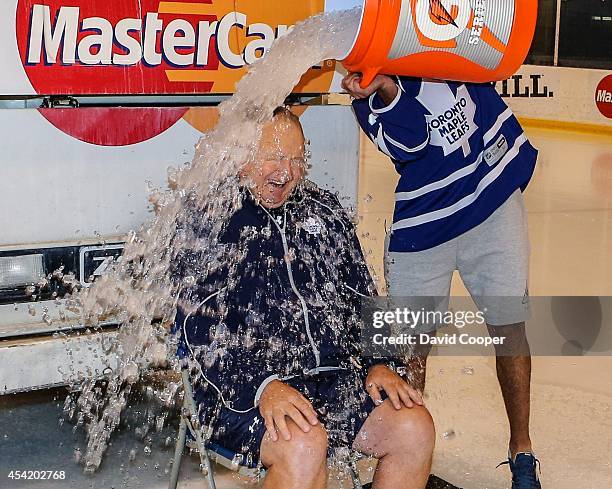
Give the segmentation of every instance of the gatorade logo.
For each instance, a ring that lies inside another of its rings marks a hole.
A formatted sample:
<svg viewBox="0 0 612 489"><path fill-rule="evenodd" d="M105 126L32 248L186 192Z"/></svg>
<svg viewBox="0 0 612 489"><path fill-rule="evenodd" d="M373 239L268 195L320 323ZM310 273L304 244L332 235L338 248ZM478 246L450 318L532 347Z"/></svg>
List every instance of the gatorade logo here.
<svg viewBox="0 0 612 489"><path fill-rule="evenodd" d="M485 19L489 6L485 0L410 0L412 16L414 27L419 43L424 47L440 49L456 49L458 45L458 37L465 32L469 33L465 40L470 45L477 45L482 42L502 55L508 46L485 24ZM391 57L399 57L399 53L394 53ZM508 16L507 21L512 22L512 17Z"/></svg>
<svg viewBox="0 0 612 489"><path fill-rule="evenodd" d="M16 15L17 44L25 72L36 93L43 95L178 94L233 93L236 84L246 72L248 66L265 54L275 40L287 33L295 23L323 10L324 0L297 3L289 8L279 8L279 0L123 0L119 1L55 0L18 0ZM106 145L129 144L146 140L164 131L180 119L186 110L164 111L148 121L141 112L134 111L134 120L128 120L109 109L109 119L86 129L93 134L84 134L86 124L74 123L67 127L63 122L71 115L60 116L52 111L41 112L58 128L85 141ZM319 93L328 91L335 67L330 63L305 75L296 91ZM80 126L84 127L77 136L73 132Z"/></svg>
<svg viewBox="0 0 612 489"><path fill-rule="evenodd" d="M447 44L456 38L468 27L472 14L472 9L469 0L411 0L414 14L415 14L415 23L419 33L424 38L434 42L433 43L425 41L425 45L430 45L432 47L456 47L455 43L450 46Z"/></svg>
<svg viewBox="0 0 612 489"><path fill-rule="evenodd" d="M595 98L596 104L601 114L606 117L612 119L612 75L608 75L599 83L596 89Z"/></svg>

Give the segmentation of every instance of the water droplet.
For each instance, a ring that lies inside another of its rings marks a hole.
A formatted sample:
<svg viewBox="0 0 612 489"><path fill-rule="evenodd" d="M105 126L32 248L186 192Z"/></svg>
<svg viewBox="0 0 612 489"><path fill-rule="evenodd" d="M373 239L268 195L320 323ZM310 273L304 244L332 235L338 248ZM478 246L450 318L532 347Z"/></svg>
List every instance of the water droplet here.
<svg viewBox="0 0 612 489"><path fill-rule="evenodd" d="M231 467L233 471L237 470L242 463L243 461L243 455L241 454L236 454L233 458L231 463Z"/></svg>
<svg viewBox="0 0 612 489"><path fill-rule="evenodd" d="M445 440L449 440L449 441L455 438L456 436L455 430L451 429L449 430L448 430L443 433L443 437Z"/></svg>

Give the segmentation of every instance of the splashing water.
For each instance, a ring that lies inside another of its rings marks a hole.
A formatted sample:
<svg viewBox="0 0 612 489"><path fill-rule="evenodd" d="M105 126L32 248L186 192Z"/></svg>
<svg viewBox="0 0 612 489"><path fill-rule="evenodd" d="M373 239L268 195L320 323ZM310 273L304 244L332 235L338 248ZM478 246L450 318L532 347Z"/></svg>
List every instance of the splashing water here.
<svg viewBox="0 0 612 489"><path fill-rule="evenodd" d="M206 277L236 257L218 247L217 239L229 217L239 208L241 201L238 183L238 171L254 156L263 125L270 120L274 109L283 103L303 74L312 66L326 59L337 59L347 52L355 36L360 16L359 9L319 14L297 25L290 33L276 41L266 56L254 63L248 73L237 85L235 95L219 106L220 118L216 127L202 137L197 145L192 165L169 172L169 190L155 192L149 197L156 210L156 218L147 228L130 234L122 257L88 289L74 295L69 301L69 309L78 308L85 324L95 327L112 317L121 324L116 341L104 350L117 358L117 365L106 364L113 372L102 385L94 379L72 378L82 382L76 402L67 401L65 410L87 428L88 444L82 459L87 471L95 471L101 463L109 438L117 426L133 386L150 366L166 358L166 345L172 350L172 339L165 326L173 322L180 290L195 283L195 277ZM176 280L172 266L178 256L192 256ZM172 392L161 395L168 402L179 386L173 383Z"/></svg>

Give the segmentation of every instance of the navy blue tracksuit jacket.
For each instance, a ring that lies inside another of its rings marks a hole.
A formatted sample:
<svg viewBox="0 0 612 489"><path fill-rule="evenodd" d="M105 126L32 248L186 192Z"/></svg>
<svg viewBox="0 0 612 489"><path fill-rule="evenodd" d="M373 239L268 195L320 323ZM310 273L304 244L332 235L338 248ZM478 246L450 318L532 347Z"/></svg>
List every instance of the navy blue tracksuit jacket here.
<svg viewBox="0 0 612 489"><path fill-rule="evenodd" d="M269 381L342 368L356 368L354 364L372 364L360 359L360 342L359 338L361 298L375 294L375 288L367 268L353 224L335 196L307 181L297 187L285 206L270 211L257 204L248 191L243 190L243 206L231 218L221 236L221 245L232 249L235 255L219 272L200 279L186 294L202 305L195 314L188 315L179 307L174 327L180 334L180 355L195 355L206 378L196 390L196 401L207 410L220 403L232 411L245 412L256 408L259 396Z"/></svg>

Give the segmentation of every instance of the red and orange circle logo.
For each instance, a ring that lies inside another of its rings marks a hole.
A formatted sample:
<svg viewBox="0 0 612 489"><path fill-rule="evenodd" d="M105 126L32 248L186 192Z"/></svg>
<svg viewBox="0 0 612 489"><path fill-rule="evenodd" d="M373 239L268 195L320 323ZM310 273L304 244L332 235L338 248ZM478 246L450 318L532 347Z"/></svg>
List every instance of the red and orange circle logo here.
<svg viewBox="0 0 612 489"><path fill-rule="evenodd" d="M263 55L276 39L286 33L295 22L323 10L325 1L302 2L280 10L278 0L206 0L192 1L127 0L119 2L48 0L19 0L17 8L17 42L24 69L35 91L42 95L191 94L233 93L236 82L245 74L247 66ZM72 109L40 109L44 116L58 128L84 141L105 145L123 145L144 141L168 129L184 115L187 109L158 110L139 109L129 110L110 108L96 111L97 120L86 123L87 114L75 115ZM334 70L331 64L306 75L297 91L324 92L329 88Z"/></svg>
<svg viewBox="0 0 612 489"><path fill-rule="evenodd" d="M603 79L601 80L596 89L595 96L596 104L601 114L608 118L612 119L612 75L608 75Z"/></svg>

